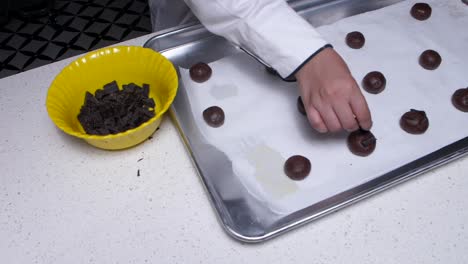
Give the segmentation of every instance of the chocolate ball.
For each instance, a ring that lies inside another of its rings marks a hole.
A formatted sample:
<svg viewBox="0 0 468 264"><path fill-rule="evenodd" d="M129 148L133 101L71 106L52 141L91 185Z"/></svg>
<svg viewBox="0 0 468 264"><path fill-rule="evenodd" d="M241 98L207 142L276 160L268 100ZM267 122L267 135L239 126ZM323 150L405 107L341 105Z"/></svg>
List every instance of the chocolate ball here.
<svg viewBox="0 0 468 264"><path fill-rule="evenodd" d="M299 112L305 116L307 115L304 104L301 97L299 96L297 100L297 108Z"/></svg>
<svg viewBox="0 0 468 264"><path fill-rule="evenodd" d="M452 102L455 107L459 110L463 112L468 112L468 86L467 88L461 89L456 90L454 94L452 96Z"/></svg>
<svg viewBox="0 0 468 264"><path fill-rule="evenodd" d="M438 52L437 52L433 50L426 50L420 55L419 60L419 64L425 69L429 70L433 70L437 69L440 65L442 61L442 59Z"/></svg>
<svg viewBox="0 0 468 264"><path fill-rule="evenodd" d="M403 114L400 120L400 125L402 129L408 133L413 134L422 134L428 129L429 123L428 119L425 112L413 109L412 109L404 114Z"/></svg>
<svg viewBox="0 0 468 264"><path fill-rule="evenodd" d="M191 67L189 71L191 79L196 82L198 83L202 83L206 81L210 78L212 74L212 70L208 64L201 62L199 62Z"/></svg>
<svg viewBox="0 0 468 264"><path fill-rule="evenodd" d="M381 72L375 71L368 73L363 79L362 83L363 89L372 94L377 94L381 92L385 89L386 85L386 78Z"/></svg>
<svg viewBox="0 0 468 264"><path fill-rule="evenodd" d="M416 19L421 21L426 20L431 16L432 10L432 9L429 4L425 3L416 3L411 9L410 14L411 12L412 17Z"/></svg>
<svg viewBox="0 0 468 264"><path fill-rule="evenodd" d="M369 155L375 150L376 146L376 139L374 135L369 131L364 131L366 130L359 129L349 134L347 140L347 144L350 151L355 155L364 157Z"/></svg>
<svg viewBox="0 0 468 264"><path fill-rule="evenodd" d="M359 49L363 47L365 43L365 39L364 35L360 32L355 31L347 34L346 38L346 42L348 46L354 49Z"/></svg>
<svg viewBox="0 0 468 264"><path fill-rule="evenodd" d="M295 180L302 180L308 176L311 170L311 165L310 160L300 155L296 155L291 157L285 162L284 167L284 171L285 173L290 179Z"/></svg>
<svg viewBox="0 0 468 264"><path fill-rule="evenodd" d="M468 5L468 0L462 0L463 3L467 5Z"/></svg>
<svg viewBox="0 0 468 264"><path fill-rule="evenodd" d="M225 116L224 112L221 107L215 106L211 106L203 111L203 117L205 121L209 126L214 127L219 127L223 125L224 124Z"/></svg>

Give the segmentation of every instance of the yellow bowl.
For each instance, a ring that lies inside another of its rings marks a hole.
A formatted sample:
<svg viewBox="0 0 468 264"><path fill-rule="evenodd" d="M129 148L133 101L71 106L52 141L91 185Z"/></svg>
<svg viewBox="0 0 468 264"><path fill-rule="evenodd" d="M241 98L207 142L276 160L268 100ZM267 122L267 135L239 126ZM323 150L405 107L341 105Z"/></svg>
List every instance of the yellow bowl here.
<svg viewBox="0 0 468 264"><path fill-rule="evenodd" d="M140 143L152 135L161 122L163 114L168 110L176 95L178 84L177 74L171 62L160 54L150 49L136 46L116 46L101 49L91 52L71 63L58 74L52 83L47 94L46 105L48 113L55 125L66 133L85 140L93 146L104 149L112 150L128 148ZM94 94L97 89L101 89L106 84L115 80L120 87L124 84L134 83L141 86L145 83L150 84L150 97L154 99L156 104L154 117L136 128L118 134L102 136L86 134L77 118L84 101L86 91Z"/></svg>

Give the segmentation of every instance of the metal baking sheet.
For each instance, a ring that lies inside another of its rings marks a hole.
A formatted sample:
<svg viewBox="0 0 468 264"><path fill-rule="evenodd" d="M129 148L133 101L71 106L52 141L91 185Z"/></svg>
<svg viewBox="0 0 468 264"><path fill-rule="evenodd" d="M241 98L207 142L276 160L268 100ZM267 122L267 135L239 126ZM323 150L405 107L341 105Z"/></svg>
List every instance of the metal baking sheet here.
<svg viewBox="0 0 468 264"><path fill-rule="evenodd" d="M247 242L261 242L307 222L311 221L382 190L411 178L423 172L453 160L468 152L468 138L463 139L421 158L382 175L354 188L346 190L338 194L287 215L275 213L247 191L233 171L231 162L225 154L204 141L194 121L189 105L189 101L182 82L171 112L201 177L221 221L227 232L235 238ZM221 38L211 34L198 24L188 27L161 34L149 40L145 45L161 52L179 67L188 68L197 61L211 62L242 51ZM301 1L294 3L294 8L303 16L315 26L329 24L345 17L380 8L401 1L329 1L325 3L321 1Z"/></svg>

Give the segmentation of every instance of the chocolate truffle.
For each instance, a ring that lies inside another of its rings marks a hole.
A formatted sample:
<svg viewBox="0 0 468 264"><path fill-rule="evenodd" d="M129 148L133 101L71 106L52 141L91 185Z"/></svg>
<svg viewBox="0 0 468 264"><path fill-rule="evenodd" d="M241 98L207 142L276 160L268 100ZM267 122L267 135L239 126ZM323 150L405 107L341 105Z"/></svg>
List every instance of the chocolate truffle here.
<svg viewBox="0 0 468 264"><path fill-rule="evenodd" d="M212 71L210 67L210 66L205 63L201 62L199 62L191 67L189 71L191 79L196 82L198 83L202 83L206 81L211 77Z"/></svg>
<svg viewBox="0 0 468 264"><path fill-rule="evenodd" d="M468 5L468 0L462 0L463 3L467 5Z"/></svg>
<svg viewBox="0 0 468 264"><path fill-rule="evenodd" d="M362 83L363 89L372 94L377 94L381 92L385 89L386 85L386 78L381 72L375 71L368 73L363 79Z"/></svg>
<svg viewBox="0 0 468 264"><path fill-rule="evenodd" d="M420 55L419 60L419 64L425 69L429 70L433 70L437 69L440 65L442 61L440 54L433 50L426 50Z"/></svg>
<svg viewBox="0 0 468 264"><path fill-rule="evenodd" d="M468 112L468 86L467 88L461 89L456 90L454 94L452 96L452 102L455 107L459 110L463 112Z"/></svg>
<svg viewBox="0 0 468 264"><path fill-rule="evenodd" d="M209 126L214 127L219 127L223 125L224 123L225 116L224 112L221 107L215 106L211 106L203 111L203 117L205 121Z"/></svg>
<svg viewBox="0 0 468 264"><path fill-rule="evenodd" d="M299 96L297 100L297 108L299 112L305 116L307 115L306 112L304 104L301 97Z"/></svg>
<svg viewBox="0 0 468 264"><path fill-rule="evenodd" d="M416 3L411 9L410 14L411 12L412 17L418 20L422 21L427 19L431 16L432 10L429 4L425 3Z"/></svg>
<svg viewBox="0 0 468 264"><path fill-rule="evenodd" d="M291 157L285 162L284 167L284 171L285 173L290 179L295 180L302 180L308 176L311 170L311 165L310 160L300 155L296 155Z"/></svg>
<svg viewBox="0 0 468 264"><path fill-rule="evenodd" d="M376 139L374 135L369 131L365 131L365 130L360 129L350 133L347 139L347 144L350 151L355 155L364 157L369 155L375 150L376 146Z"/></svg>
<svg viewBox="0 0 468 264"><path fill-rule="evenodd" d="M355 31L347 34L346 38L346 42L348 46L354 49L359 49L363 47L365 43L365 39L364 35L360 32Z"/></svg>
<svg viewBox="0 0 468 264"><path fill-rule="evenodd" d="M412 109L404 114L403 114L400 120L400 125L402 129L408 133L413 134L422 134L428 129L429 123L428 119L425 112L413 109Z"/></svg>

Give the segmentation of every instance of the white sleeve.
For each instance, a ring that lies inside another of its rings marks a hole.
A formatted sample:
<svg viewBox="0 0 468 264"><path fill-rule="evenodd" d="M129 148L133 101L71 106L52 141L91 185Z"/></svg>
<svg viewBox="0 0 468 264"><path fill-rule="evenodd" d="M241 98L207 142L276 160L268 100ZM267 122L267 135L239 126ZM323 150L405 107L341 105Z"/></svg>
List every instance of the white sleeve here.
<svg viewBox="0 0 468 264"><path fill-rule="evenodd" d="M274 68L283 78L290 77L307 61L327 46L327 43L311 25L300 16L283 0L184 0L206 28L213 33L224 37L235 44L245 47L257 55Z"/></svg>

